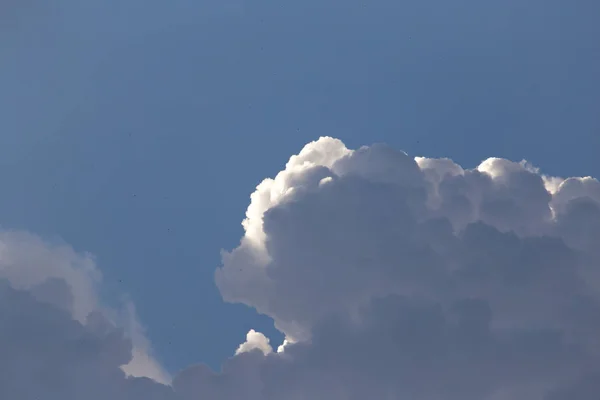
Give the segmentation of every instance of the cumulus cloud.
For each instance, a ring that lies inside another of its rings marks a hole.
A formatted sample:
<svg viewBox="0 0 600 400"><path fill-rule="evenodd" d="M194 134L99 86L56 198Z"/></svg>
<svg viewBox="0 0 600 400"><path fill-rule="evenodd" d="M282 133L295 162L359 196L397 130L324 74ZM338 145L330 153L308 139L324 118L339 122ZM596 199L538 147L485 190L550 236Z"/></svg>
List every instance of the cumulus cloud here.
<svg viewBox="0 0 600 400"><path fill-rule="evenodd" d="M51 242L26 232L18 231L1 231L0 236L0 276L10 288L26 293L39 302L58 309L83 327L87 326L91 315L102 315L114 330L118 325L123 327L125 335L132 344L131 357L125 355L125 362L118 366L130 376L148 377L161 382L167 382L169 377L152 355L152 350L149 342L144 335L142 327L137 318L132 304L125 304L122 310L113 310L103 306L97 293L102 277L96 266L93 256L89 254L80 254L64 243L57 241ZM3 346L10 346L10 343L2 343ZM18 311L18 303L13 307Z"/></svg>
<svg viewBox="0 0 600 400"><path fill-rule="evenodd" d="M600 239L600 184L593 178L561 178L545 176L531 164L490 157L474 169L465 169L449 159L414 158L381 144L350 150L338 139L322 138L307 145L275 178L263 181L252 196L244 224L246 233L237 249L223 255L223 265L216 273L216 281L226 301L245 303L272 317L280 330L298 341L279 354L284 361L266 361L264 367L281 362L290 367L289 383L306 396L336 398L485 399L507 398L518 399L545 398L589 374L597 374L600 360L597 333L600 325L598 281L599 255L595 245ZM317 377L324 373L332 387ZM274 386L283 389L284 375Z"/></svg>
<svg viewBox="0 0 600 400"><path fill-rule="evenodd" d="M538 400L597 399L600 370L600 251L600 183L593 178L549 178L529 163L490 158L471 170L446 159L416 158L381 144L350 150L339 140L325 137L306 145L274 178L263 181L252 195L243 225L245 232L238 247L223 254L223 260L214 277L225 301L244 303L273 318L287 340L275 353L266 336L252 330L219 372L202 365L190 366L174 376L170 385L162 385L151 379L127 377L120 366L129 363L134 350L129 337L91 306L73 306L81 294L73 288L80 279L78 271L95 269L75 255L78 265L63 272L50 254L31 259L43 272L37 280L18 272L9 242L0 251L0 275L11 283L1 287L3 328L0 344L10 356L1 361L3 398L33 398L47 392L63 399L96 398L179 400L205 399L294 400L304 399L485 400ZM34 342L41 331L48 332L40 342ZM93 297L81 304L98 304ZM73 383L66 376L78 377Z"/></svg>
<svg viewBox="0 0 600 400"><path fill-rule="evenodd" d="M254 330L250 330L246 337L246 342L242 343L237 349L235 354L237 355L257 350L261 351L265 355L270 354L273 350L270 344L270 340L263 334Z"/></svg>

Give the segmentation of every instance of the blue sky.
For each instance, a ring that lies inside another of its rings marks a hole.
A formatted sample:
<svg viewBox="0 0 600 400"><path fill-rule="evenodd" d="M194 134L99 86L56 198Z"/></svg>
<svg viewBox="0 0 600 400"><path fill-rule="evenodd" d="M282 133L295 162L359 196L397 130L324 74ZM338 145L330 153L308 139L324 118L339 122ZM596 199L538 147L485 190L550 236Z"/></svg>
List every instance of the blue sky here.
<svg viewBox="0 0 600 400"><path fill-rule="evenodd" d="M6 229L24 229L48 237L59 237L81 251L93 252L104 275L106 297L125 292L132 298L159 358L171 372L201 360L217 367L254 327L280 342L270 320L244 306L224 304L213 280L214 269L220 265L220 249L234 249L242 235L241 221L255 186L265 177L274 175L304 144L325 134L340 138L350 148L383 141L414 155L449 157L469 168L490 156L529 160L553 176L600 176L600 78L599 5L593 1L515 1L494 2L456 1L255 1L57 1L52 5L33 0L0 5L0 98L0 225Z"/></svg>

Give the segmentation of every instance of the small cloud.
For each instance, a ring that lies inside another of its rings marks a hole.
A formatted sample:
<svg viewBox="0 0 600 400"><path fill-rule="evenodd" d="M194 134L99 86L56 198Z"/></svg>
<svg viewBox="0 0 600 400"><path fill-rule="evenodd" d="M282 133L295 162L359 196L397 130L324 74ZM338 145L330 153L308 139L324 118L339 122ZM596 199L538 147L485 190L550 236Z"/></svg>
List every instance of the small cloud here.
<svg viewBox="0 0 600 400"><path fill-rule="evenodd" d="M254 330L250 330L247 334L246 338L246 342L242 343L238 348L235 353L237 355L244 353L250 352L256 350L260 350L265 356L273 352L273 350L269 343L271 341L263 334Z"/></svg>

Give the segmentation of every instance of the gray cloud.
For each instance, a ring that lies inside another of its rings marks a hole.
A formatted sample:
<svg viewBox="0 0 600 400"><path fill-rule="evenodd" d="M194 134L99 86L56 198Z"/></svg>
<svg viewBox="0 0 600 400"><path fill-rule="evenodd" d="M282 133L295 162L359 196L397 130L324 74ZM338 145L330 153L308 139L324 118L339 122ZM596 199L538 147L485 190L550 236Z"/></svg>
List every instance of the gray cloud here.
<svg viewBox="0 0 600 400"><path fill-rule="evenodd" d="M147 376L162 382L168 381L168 376L152 356L152 349L143 332L131 304L124 304L122 310L109 309L102 304L98 295L98 289L102 281L101 273L96 267L94 258L89 254L76 253L69 245L59 241L52 242L26 232L14 231L0 231L0 278L9 283L12 288L30 294L33 299L62 311L79 324L86 325L90 315L101 313L114 324L123 327L128 338L133 340L133 357L125 355L129 362L121 366L128 374L136 376Z"/></svg>
<svg viewBox="0 0 600 400"><path fill-rule="evenodd" d="M122 330L118 329L99 312L90 313L85 324L75 321L67 311L56 308L52 304L37 300L28 292L14 289L4 280L0 285L0 338L0 397L26 399L106 399L153 398L168 399L164 396L157 397L156 393L169 393L167 389L150 379L128 378L120 367L131 360L132 343L124 337ZM69 289L64 285L54 285L56 291ZM68 297L64 292L61 296Z"/></svg>
<svg viewBox="0 0 600 400"><path fill-rule="evenodd" d="M120 399L192 400L201 399L297 400L301 399L522 400L592 399L598 392L597 378L600 374L600 286L598 276L600 256L596 243L600 236L600 183L592 178L559 178L546 176L528 163L489 158L474 169L464 169L448 159L414 158L381 144L350 151L337 139L323 138L306 146L275 178L263 181L252 196L244 224L245 234L237 248L223 254L223 265L216 271L215 280L225 300L244 303L271 317L288 339L275 353L265 335L252 331L218 373L202 365L192 366L175 375L169 386L144 378L127 377L121 369L134 355L132 341L95 305L84 320L73 318L78 296L73 290L74 272L46 274L34 281L24 281L7 252L13 247L5 237L0 255L0 274L11 282L2 286L0 346L8 356L0 361L5 385L0 385L5 398ZM46 257L38 257L35 270L45 271Z"/></svg>

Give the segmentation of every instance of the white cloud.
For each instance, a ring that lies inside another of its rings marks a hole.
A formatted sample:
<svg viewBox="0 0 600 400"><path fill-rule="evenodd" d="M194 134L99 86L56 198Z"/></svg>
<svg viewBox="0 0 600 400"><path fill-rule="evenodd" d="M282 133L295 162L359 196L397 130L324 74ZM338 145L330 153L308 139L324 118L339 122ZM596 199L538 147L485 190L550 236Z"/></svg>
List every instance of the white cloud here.
<svg viewBox="0 0 600 400"><path fill-rule="evenodd" d="M82 311L97 309L97 300L72 286L97 281L78 271L96 269L85 257L68 250L58 259L50 249L22 263L14 240L2 239L0 273L22 292L8 286L0 288L0 319L7 322L0 329L0 347L13 349L0 362L0 397L17 398L193 400L199 399L297 400L301 399L358 400L375 398L401 400L538 400L596 399L600 372L600 261L600 186L594 178L549 178L528 163L492 158L469 170L448 159L414 158L381 144L350 151L338 139L322 138L307 145L275 178L263 181L251 197L239 246L223 255L223 263L216 273L216 282L225 300L244 303L273 318L287 339L276 353L264 334L251 330L243 343L217 373L202 365L192 366L175 375L170 387L147 379L126 377L119 367L129 362L136 349L110 322L94 311L79 323L59 309L70 302L64 283L71 289L74 305L82 295ZM23 265L43 278L31 279L14 265ZM41 342L33 332L47 332ZM137 326L128 332L143 332Z"/></svg>
<svg viewBox="0 0 600 400"><path fill-rule="evenodd" d="M351 151L329 137L309 144L300 154L334 154L298 164L295 156L277 176L278 193L289 193L272 202L263 202L266 187L273 187L272 180L263 182L252 197L249 209L245 223L246 233L238 248L224 254L222 267L216 272L216 281L226 301L242 302L274 318L279 330L300 340L296 345L286 346L285 356L315 349L354 364L353 356L340 353L359 351L367 364L380 362L384 354L367 356L372 346L383 346L390 352L410 343L410 349L419 349L419 341L439 350L439 367L419 366L432 374L455 374L457 395L435 393L435 385L406 389L412 398L456 398L461 390L468 391L466 376L487 370L489 363L499 368L471 389L481 398L511 393L512 399L531 398L533 392L550 392L555 383L577 373L579 363L597 363L598 341L593 329L600 328L598 286L585 279L600 269L590 234L600 231L600 221L592 218L600 203L595 180L574 177L566 180L544 176L526 161L517 162L496 158L487 159L474 169L465 169L448 159L413 158L380 144ZM419 314L437 324L431 328L450 332L450 336L429 337L425 330L401 343L383 341L390 338L395 324L376 320L377 332L359 333L356 344L348 340L352 328L342 329L332 320L349 318L346 324L361 331L366 314L401 313L402 308L372 301L397 298L410 300L404 311L410 315L419 304L430 304L442 314ZM461 346L453 334L475 335L478 329L484 344L480 358L458 354L442 353ZM489 308L489 318L477 323L476 309L465 308L462 316L455 314L458 306L471 299L481 310ZM554 344L534 353L526 343L538 341ZM389 359L389 369L400 368L402 361ZM337 333L329 341L323 339L323 330ZM514 355L514 359L502 359L500 349ZM341 347L339 351L321 348L321 344ZM255 235L250 226L260 227L260 235ZM584 207L578 204L584 197L589 200ZM261 257L249 256L261 248ZM563 211L567 205L575 208L569 213ZM334 142L337 152L328 152ZM511 376L517 369L523 376ZM416 352L413 357L427 357ZM361 374L359 366L352 373ZM589 234L577 234L582 229Z"/></svg>
<svg viewBox="0 0 600 400"><path fill-rule="evenodd" d="M0 235L0 278L8 279L16 289L29 289L44 282L48 279L53 278L64 280L69 286L73 296L72 304L67 305L74 318L81 322L85 321L86 316L98 306L96 287L101 280L101 275L95 264L93 257L88 254L78 254L69 246L63 243L49 243L36 236L26 232L12 231L2 231Z"/></svg>
<svg viewBox="0 0 600 400"><path fill-rule="evenodd" d="M257 350L261 351L265 355L274 352L270 344L270 340L263 334L254 330L250 330L246 337L246 342L242 343L237 349L235 354L237 355Z"/></svg>
<svg viewBox="0 0 600 400"><path fill-rule="evenodd" d="M153 356L153 350L150 342L145 335L144 329L139 321L136 313L134 304L131 302L127 302L123 319L127 335L131 340L133 345L131 361L121 368L128 376L139 377L146 377L167 385L172 379L168 373Z"/></svg>

